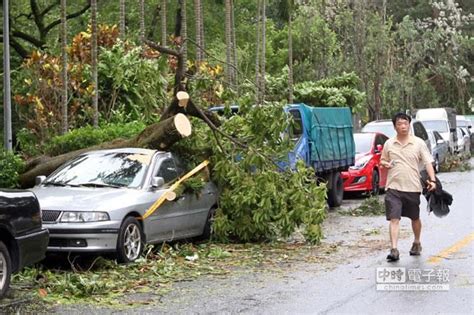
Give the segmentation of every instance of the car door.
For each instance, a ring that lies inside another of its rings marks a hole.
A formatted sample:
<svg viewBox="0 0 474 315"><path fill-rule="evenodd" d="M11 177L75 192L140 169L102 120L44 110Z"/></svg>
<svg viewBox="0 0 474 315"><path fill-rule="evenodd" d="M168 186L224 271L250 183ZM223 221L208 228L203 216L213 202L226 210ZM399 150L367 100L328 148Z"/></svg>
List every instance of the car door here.
<svg viewBox="0 0 474 315"><path fill-rule="evenodd" d="M434 131L433 134L437 148L438 158L439 158L439 162L442 163L444 162L446 157L448 153L449 147L448 142L444 140L440 134L438 132Z"/></svg>
<svg viewBox="0 0 474 315"><path fill-rule="evenodd" d="M183 217L183 236L189 237L201 235L207 220L210 209L217 203L217 190L213 183L207 181L201 189L197 191L193 191L186 189L182 194L182 198L185 198L188 206L185 214ZM177 166L178 173L182 176L186 174L189 170L185 170L184 164L179 158L175 156L174 159Z"/></svg>
<svg viewBox="0 0 474 315"><path fill-rule="evenodd" d="M171 201L165 200L163 204L156 209L149 217L145 219L144 225L147 242L152 243L160 241L177 239L182 237L187 227L185 218L188 208L188 199L183 195ZM159 162L153 174L154 177L163 177L165 184L161 187L157 188L152 192L156 195L156 199L178 179L178 173L176 165L172 157L168 156Z"/></svg>
<svg viewBox="0 0 474 315"><path fill-rule="evenodd" d="M428 137L426 130L421 122L417 121L413 123L414 135L420 138L424 141L427 146L430 153L432 152L431 144Z"/></svg>
<svg viewBox="0 0 474 315"><path fill-rule="evenodd" d="M376 160L376 164L379 166L380 165L381 151L379 152L376 151L377 145L381 145L383 149L383 147L388 138L384 135L380 134L377 134L375 138L374 144L375 152L374 150ZM379 167L380 175L380 187L385 187L387 176L387 170L388 169Z"/></svg>

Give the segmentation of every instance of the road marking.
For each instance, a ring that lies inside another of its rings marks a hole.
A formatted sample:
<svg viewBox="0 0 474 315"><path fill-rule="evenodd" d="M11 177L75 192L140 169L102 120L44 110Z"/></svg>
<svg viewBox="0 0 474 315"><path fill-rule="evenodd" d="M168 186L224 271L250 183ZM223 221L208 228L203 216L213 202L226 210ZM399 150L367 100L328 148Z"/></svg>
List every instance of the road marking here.
<svg viewBox="0 0 474 315"><path fill-rule="evenodd" d="M452 246L443 250L436 255L432 256L428 259L428 263L432 264L436 264L440 262L443 259L448 258L448 256L460 250L474 240L474 232L467 236L463 239L459 241Z"/></svg>

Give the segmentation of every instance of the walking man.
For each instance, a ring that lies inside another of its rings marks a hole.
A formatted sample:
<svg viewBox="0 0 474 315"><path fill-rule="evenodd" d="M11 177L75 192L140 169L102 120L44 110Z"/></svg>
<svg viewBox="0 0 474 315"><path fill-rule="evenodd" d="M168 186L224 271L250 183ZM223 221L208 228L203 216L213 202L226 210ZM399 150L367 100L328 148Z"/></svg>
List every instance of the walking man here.
<svg viewBox="0 0 474 315"><path fill-rule="evenodd" d="M388 169L387 182L386 186L387 190L385 198L386 217L389 222L389 228L391 247L390 253L387 257L387 261L395 261L399 260L399 252L397 248L399 233L399 223L402 216L410 218L414 235L414 241L409 255L420 255L422 249L420 241L420 237L422 225L419 215L420 194L422 190L419 169L420 165L425 165L429 178L427 182L427 187L429 191L436 189L435 173L432 164L434 161L425 143L422 139L410 134L410 127L411 117L404 113L398 113L393 116L392 121L397 134L396 136L387 140L382 151L381 162L381 166Z"/></svg>

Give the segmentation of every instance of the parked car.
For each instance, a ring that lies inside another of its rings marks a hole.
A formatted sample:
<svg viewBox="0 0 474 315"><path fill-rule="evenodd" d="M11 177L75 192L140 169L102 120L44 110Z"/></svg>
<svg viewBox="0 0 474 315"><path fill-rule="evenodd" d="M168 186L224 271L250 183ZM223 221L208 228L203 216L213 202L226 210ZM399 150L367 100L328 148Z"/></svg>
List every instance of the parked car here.
<svg viewBox="0 0 474 315"><path fill-rule="evenodd" d="M124 149L101 150L85 153L66 163L46 178L42 177L37 178L38 185L33 188L43 210L43 223L50 231L49 252L73 252L78 253L93 252L98 253L115 252L119 262L132 262L140 256L145 244L153 244L165 241L201 236L210 237L212 220L217 204L218 192L214 184L209 181L203 183L203 187L198 191L189 192L185 191L174 200L165 202L149 216L144 218L145 213L163 194L168 193L170 185L186 172L182 162L173 153L137 148L122 148Z"/></svg>
<svg viewBox="0 0 474 315"><path fill-rule="evenodd" d="M387 173L386 169L380 167L380 160L383 147L388 138L384 135L380 133L355 133L354 137L356 153L355 162L354 166L351 166L347 172L342 172L342 176L344 181L344 192L368 192L372 194L378 194L380 190L385 188Z"/></svg>
<svg viewBox="0 0 474 315"><path fill-rule="evenodd" d="M44 258L48 241L48 231L42 227L40 206L36 197L31 191L15 190L0 190L0 299L4 296L8 290L12 273L19 271L25 266L38 262Z"/></svg>
<svg viewBox="0 0 474 315"><path fill-rule="evenodd" d="M383 134L390 138L396 136L396 132L394 128L391 120L378 120L367 123L362 129L361 132L378 132ZM410 125L410 133L424 140L431 153L431 144L426 130L423 124L419 121L413 118Z"/></svg>
<svg viewBox="0 0 474 315"><path fill-rule="evenodd" d="M469 134L466 128L460 127L456 128L457 134L457 152L455 153L462 154L469 154L470 152L470 139Z"/></svg>
<svg viewBox="0 0 474 315"><path fill-rule="evenodd" d="M474 130L472 126L472 121L465 116L461 115L457 115L456 118L457 127L465 128L470 138L470 150L472 151L474 148Z"/></svg>
<svg viewBox="0 0 474 315"><path fill-rule="evenodd" d="M433 130L427 130L428 134L431 144L431 153L435 161L434 167L435 171L435 172L439 172L440 168L440 164L441 166L445 161L445 160L449 153L449 147L448 142L444 140L440 134L437 131Z"/></svg>
<svg viewBox="0 0 474 315"><path fill-rule="evenodd" d="M430 129L438 131L445 141L448 141L449 149L451 153L456 151L456 145L457 143L455 127L456 129L456 111L454 108L444 107L442 108L427 108L419 109L415 110L415 118L423 123L426 129Z"/></svg>

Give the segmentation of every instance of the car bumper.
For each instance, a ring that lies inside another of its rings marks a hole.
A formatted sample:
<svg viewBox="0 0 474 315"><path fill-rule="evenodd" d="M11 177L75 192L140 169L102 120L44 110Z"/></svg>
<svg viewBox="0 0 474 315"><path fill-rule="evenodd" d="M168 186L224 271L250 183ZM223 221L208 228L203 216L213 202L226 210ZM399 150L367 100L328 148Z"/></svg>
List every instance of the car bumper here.
<svg viewBox="0 0 474 315"><path fill-rule="evenodd" d="M362 170L350 170L346 172L342 172L342 176L344 183L344 191L346 192L365 191L370 190L371 186L370 182L371 178L369 178L369 174Z"/></svg>
<svg viewBox="0 0 474 315"><path fill-rule="evenodd" d="M74 224L63 223L55 224L44 224L48 227L50 234L50 238L47 250L49 252L111 252L116 251L117 242L120 224L119 222L105 221L107 222L101 222Z"/></svg>
<svg viewBox="0 0 474 315"><path fill-rule="evenodd" d="M46 249L48 244L49 234L47 229L44 228L39 231L22 236L15 239L18 246L18 251L19 263L16 271L21 270L25 266L33 264L42 260L45 256Z"/></svg>

